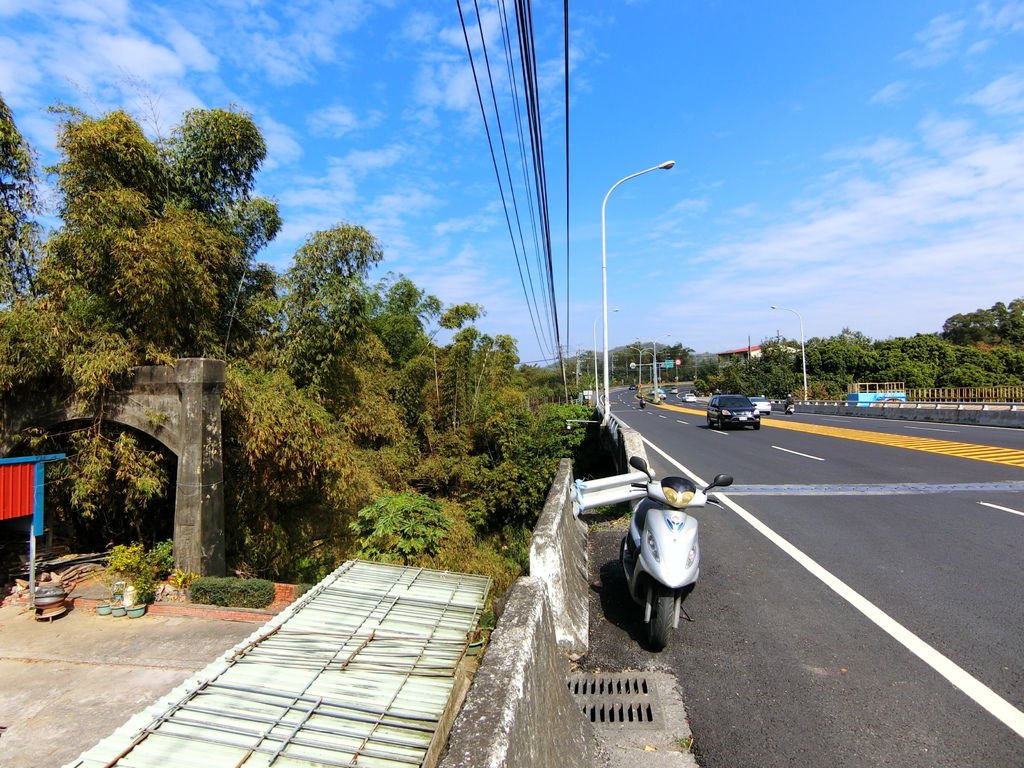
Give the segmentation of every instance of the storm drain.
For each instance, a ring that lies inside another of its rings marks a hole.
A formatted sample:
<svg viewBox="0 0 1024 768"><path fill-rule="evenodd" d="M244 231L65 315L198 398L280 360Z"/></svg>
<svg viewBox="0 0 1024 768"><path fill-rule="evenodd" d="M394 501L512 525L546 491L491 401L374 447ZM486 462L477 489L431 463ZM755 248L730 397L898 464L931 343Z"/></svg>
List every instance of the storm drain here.
<svg viewBox="0 0 1024 768"><path fill-rule="evenodd" d="M579 704L585 717L594 725L660 726L662 718L659 710L657 692L653 682L640 675L624 673L593 675L578 675L570 677L567 682L569 691Z"/></svg>

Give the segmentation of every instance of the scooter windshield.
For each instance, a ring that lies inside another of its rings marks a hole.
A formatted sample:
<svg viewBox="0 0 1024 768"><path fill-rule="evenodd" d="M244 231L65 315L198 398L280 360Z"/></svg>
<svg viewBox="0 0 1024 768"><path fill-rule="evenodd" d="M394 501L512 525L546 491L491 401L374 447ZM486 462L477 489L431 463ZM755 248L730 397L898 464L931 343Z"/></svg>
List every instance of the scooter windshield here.
<svg viewBox="0 0 1024 768"><path fill-rule="evenodd" d="M690 480L680 477L666 477L661 480L662 491L666 501L671 507L678 509L685 508L693 498L697 487Z"/></svg>

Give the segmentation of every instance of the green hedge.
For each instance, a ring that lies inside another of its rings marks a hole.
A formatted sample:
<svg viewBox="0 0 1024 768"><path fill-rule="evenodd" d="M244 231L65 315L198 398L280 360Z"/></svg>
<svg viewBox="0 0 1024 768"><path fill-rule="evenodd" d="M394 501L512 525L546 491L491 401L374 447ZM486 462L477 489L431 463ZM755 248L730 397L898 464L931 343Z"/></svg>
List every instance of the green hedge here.
<svg viewBox="0 0 1024 768"><path fill-rule="evenodd" d="M231 607L264 608L273 602L275 595L274 583L264 579L242 579L234 577L202 577L195 580L190 587L190 600L195 603Z"/></svg>

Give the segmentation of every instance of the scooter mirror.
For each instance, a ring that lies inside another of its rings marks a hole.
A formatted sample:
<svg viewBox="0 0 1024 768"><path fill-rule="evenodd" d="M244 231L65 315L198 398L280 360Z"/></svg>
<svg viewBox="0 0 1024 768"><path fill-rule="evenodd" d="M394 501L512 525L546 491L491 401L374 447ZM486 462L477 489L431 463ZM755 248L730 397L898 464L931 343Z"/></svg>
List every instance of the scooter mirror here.
<svg viewBox="0 0 1024 768"><path fill-rule="evenodd" d="M651 474L645 459L639 456L631 456L629 460L629 465L651 477Z"/></svg>
<svg viewBox="0 0 1024 768"><path fill-rule="evenodd" d="M733 477L726 474L717 474L706 490L716 487L725 487L731 485L733 482Z"/></svg>

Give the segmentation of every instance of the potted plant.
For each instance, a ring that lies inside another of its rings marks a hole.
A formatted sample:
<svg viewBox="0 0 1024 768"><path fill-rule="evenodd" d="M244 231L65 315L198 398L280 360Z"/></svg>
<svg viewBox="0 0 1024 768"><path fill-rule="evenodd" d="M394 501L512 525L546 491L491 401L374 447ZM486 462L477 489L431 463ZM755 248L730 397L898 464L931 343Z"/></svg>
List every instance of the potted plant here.
<svg viewBox="0 0 1024 768"><path fill-rule="evenodd" d="M107 568L111 578L122 580L121 601L130 604L148 604L155 599L157 578L167 574L173 565L173 542L166 541L158 544L151 550L147 551L142 543L138 542L128 545L117 545L112 549L108 562Z"/></svg>
<svg viewBox="0 0 1024 768"><path fill-rule="evenodd" d="M122 617L126 615L127 610L124 605L119 603L111 606L111 615L117 617Z"/></svg>
<svg viewBox="0 0 1024 768"><path fill-rule="evenodd" d="M146 604L137 604L130 606L125 609L128 617L131 618L137 618L142 617L145 613L147 608Z"/></svg>

